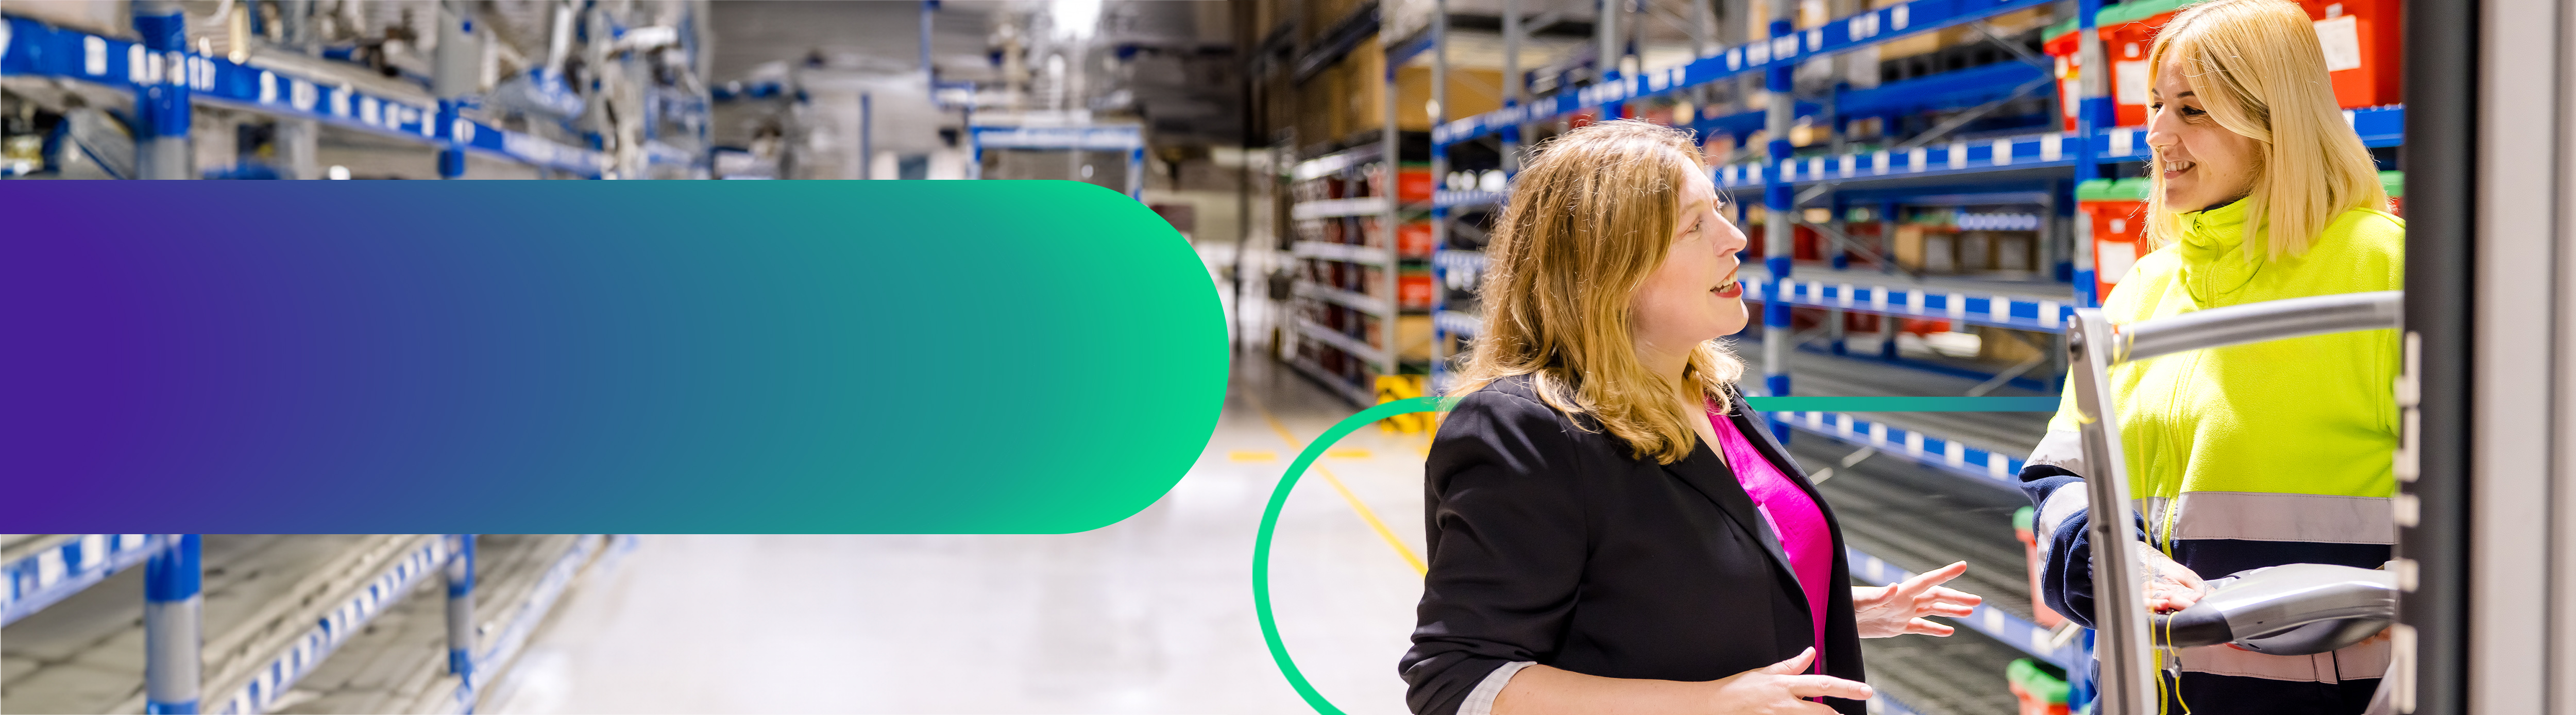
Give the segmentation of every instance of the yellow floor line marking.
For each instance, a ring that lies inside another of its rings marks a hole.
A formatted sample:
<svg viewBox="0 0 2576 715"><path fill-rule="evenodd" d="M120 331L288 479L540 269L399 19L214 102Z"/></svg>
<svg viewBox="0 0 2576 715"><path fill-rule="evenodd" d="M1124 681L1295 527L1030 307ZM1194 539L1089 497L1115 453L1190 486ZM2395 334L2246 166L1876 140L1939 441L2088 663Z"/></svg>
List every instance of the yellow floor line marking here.
<svg viewBox="0 0 2576 715"><path fill-rule="evenodd" d="M1237 450L1228 452L1228 457L1231 461L1242 462L1262 462L1273 461L1277 460L1277 454L1272 451Z"/></svg>
<svg viewBox="0 0 2576 715"><path fill-rule="evenodd" d="M1362 519L1420 575L1427 575L1427 566L1422 557L1416 554L1362 501L1328 469L1318 463L1311 465L1312 469L1325 479L1349 504ZM1253 407L1260 412L1271 428L1294 449L1304 449L1304 443L1296 438L1279 420L1262 405L1253 402Z"/></svg>
<svg viewBox="0 0 2576 715"><path fill-rule="evenodd" d="M1373 456L1371 450L1356 448L1341 448L1328 450L1324 456L1336 458L1352 458L1365 459Z"/></svg>

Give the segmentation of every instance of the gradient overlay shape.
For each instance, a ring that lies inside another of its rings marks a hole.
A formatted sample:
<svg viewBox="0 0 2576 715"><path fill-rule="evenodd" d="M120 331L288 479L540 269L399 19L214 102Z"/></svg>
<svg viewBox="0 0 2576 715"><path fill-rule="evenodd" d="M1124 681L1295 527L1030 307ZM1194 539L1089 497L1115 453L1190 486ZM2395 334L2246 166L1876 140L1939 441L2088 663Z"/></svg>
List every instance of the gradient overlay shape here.
<svg viewBox="0 0 2576 715"><path fill-rule="evenodd" d="M1112 524L1152 503L1184 474L1214 431L1229 367L1225 323L1211 276L1186 240L1140 203L1080 182L568 182L9 182L0 202L12 219L0 243L0 524L23 532L363 533L1066 533Z"/></svg>

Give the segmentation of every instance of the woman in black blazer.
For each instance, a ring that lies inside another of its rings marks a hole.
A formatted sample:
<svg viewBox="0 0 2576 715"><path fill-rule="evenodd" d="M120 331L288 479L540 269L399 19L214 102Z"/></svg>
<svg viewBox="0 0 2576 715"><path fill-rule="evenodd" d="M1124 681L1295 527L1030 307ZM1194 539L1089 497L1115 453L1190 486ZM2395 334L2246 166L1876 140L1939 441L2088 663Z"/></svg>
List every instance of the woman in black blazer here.
<svg viewBox="0 0 2576 715"><path fill-rule="evenodd" d="M1964 572L1963 562L1884 588L1851 586L1831 510L1732 387L1743 366L1713 341L1748 322L1735 272L1746 239L1718 213L1720 202L1687 134L1645 122L1615 121L1576 129L1551 142L1521 174L1492 244L1483 298L1487 324L1462 375L1463 399L1440 427L1427 462L1426 503L1430 563L1412 648L1400 662L1412 711L1423 714L1860 712L1867 697L1858 638L1953 631L1921 616L1966 616L1979 598L1937 585Z"/></svg>

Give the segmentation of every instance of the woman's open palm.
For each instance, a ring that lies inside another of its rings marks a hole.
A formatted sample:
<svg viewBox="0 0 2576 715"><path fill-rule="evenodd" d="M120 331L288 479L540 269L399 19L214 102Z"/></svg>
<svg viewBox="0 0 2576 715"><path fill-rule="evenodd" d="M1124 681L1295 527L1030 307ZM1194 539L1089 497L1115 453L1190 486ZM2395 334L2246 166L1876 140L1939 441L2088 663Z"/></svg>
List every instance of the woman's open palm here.
<svg viewBox="0 0 2576 715"><path fill-rule="evenodd" d="M1955 633L1955 628L1926 620L1925 616L1963 617L1971 614L1983 598L1939 585L1966 573L1967 564L1963 561L1936 570L1919 574L1891 587L1853 587L1853 601L1859 636L1863 638L1883 638L1912 633L1946 636Z"/></svg>

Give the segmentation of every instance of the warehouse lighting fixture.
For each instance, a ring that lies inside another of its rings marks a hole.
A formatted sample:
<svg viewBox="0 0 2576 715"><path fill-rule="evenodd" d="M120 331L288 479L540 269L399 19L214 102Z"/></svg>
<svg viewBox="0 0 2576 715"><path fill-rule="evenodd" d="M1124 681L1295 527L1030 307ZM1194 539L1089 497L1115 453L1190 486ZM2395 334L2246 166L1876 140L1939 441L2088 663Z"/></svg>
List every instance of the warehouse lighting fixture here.
<svg viewBox="0 0 2576 715"><path fill-rule="evenodd" d="M1092 36L1098 24L1102 9L1100 0L1059 0L1048 5L1050 18L1055 31L1060 35L1080 39L1087 39Z"/></svg>

